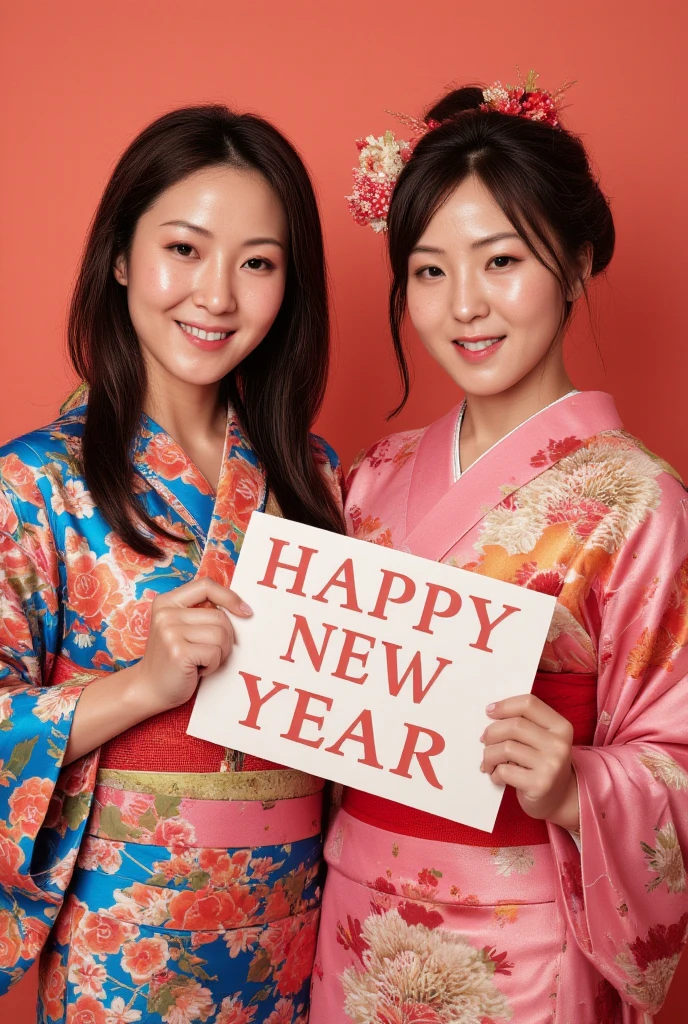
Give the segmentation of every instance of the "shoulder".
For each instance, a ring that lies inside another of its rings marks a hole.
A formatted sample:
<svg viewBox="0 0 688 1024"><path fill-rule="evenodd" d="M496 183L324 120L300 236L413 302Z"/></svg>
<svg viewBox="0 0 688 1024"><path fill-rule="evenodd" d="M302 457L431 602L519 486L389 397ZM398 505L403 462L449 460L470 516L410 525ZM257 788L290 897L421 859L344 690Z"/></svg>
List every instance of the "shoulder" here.
<svg viewBox="0 0 688 1024"><path fill-rule="evenodd" d="M327 465L334 471L338 470L340 466L340 461L334 449L329 445L327 441L318 435L311 433L309 436L312 450L315 459L319 464Z"/></svg>
<svg viewBox="0 0 688 1024"><path fill-rule="evenodd" d="M64 413L48 425L30 431L11 440L0 446L0 461L17 459L28 465L34 465L38 468L52 457L56 451L62 454L79 453L86 415L86 407L84 406Z"/></svg>
<svg viewBox="0 0 688 1024"><path fill-rule="evenodd" d="M397 473L415 453L427 427L414 430L398 432L387 436L377 441L369 449L364 449L357 455L347 477L348 489L352 486L356 478L377 478L381 480Z"/></svg>
<svg viewBox="0 0 688 1024"><path fill-rule="evenodd" d="M62 470L56 475L53 469L59 463L68 475L78 475L78 468L86 407L72 410L43 427L35 429L13 439L0 446L0 489L5 507L10 504L18 514L29 506L37 508L45 507L59 477L62 481Z"/></svg>

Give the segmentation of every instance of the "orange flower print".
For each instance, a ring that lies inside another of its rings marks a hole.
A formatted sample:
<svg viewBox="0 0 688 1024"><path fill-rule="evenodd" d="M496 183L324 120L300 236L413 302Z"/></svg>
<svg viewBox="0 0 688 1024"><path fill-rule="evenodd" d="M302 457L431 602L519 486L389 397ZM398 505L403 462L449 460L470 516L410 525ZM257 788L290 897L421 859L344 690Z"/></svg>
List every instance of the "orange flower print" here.
<svg viewBox="0 0 688 1024"><path fill-rule="evenodd" d="M246 887L234 886L227 891L214 891L209 886L194 892L184 891L175 895L170 902L169 909L171 916L167 926L176 929L197 931L208 930L218 931L223 928L236 928L248 923L258 904L257 900Z"/></svg>
<svg viewBox="0 0 688 1024"><path fill-rule="evenodd" d="M286 961L280 973L277 988L281 995L292 995L299 992L312 970L317 936L315 920L307 923L298 931L289 948Z"/></svg>
<svg viewBox="0 0 688 1024"><path fill-rule="evenodd" d="M53 789L52 780L33 777L28 779L17 788L10 796L9 803L11 810L9 820L23 836L36 837L46 815Z"/></svg>
<svg viewBox="0 0 688 1024"><path fill-rule="evenodd" d="M42 963L39 978L39 989L44 1011L47 1016L53 1020L63 1019L64 1011L63 999L66 986L65 969L61 964L61 957L57 951L52 951L46 961Z"/></svg>
<svg viewBox="0 0 688 1024"><path fill-rule="evenodd" d="M157 973L164 969L170 957L170 951L167 941L163 938L144 938L134 942L124 943L121 964L123 969L131 975L133 982L137 985L145 984Z"/></svg>
<svg viewBox="0 0 688 1024"><path fill-rule="evenodd" d="M222 887L245 878L247 867L251 859L250 850L238 850L230 856L226 851L212 849L202 849L198 859L199 867L210 875L210 884L217 887Z"/></svg>
<svg viewBox="0 0 688 1024"><path fill-rule="evenodd" d="M2 909L0 913L0 969L7 970L13 967L17 962L22 952L22 942L19 927L15 915L9 911Z"/></svg>
<svg viewBox="0 0 688 1024"><path fill-rule="evenodd" d="M351 520L355 538L387 547L393 547L393 542L390 528L384 526L379 518L368 515L364 519L358 506L353 505L348 509L348 514Z"/></svg>
<svg viewBox="0 0 688 1024"><path fill-rule="evenodd" d="M196 840L195 830L192 824L181 818L177 817L164 819L158 822L153 835L153 844L165 847L175 854L182 854L186 849L194 844Z"/></svg>
<svg viewBox="0 0 688 1024"><path fill-rule="evenodd" d="M114 610L104 631L106 645L116 661L129 662L139 660L145 653L150 624L151 604L155 594L147 590L141 599L131 599Z"/></svg>
<svg viewBox="0 0 688 1024"><path fill-rule="evenodd" d="M20 460L15 453L11 453L10 455L0 458L0 476L9 487L21 500L38 507L42 506L43 502L40 490L37 485L35 471Z"/></svg>
<svg viewBox="0 0 688 1024"><path fill-rule="evenodd" d="M168 1024L190 1024L199 1020L204 1023L214 1013L215 1005L212 1000L212 994L210 990L202 985L195 979L180 977L179 982L170 984L170 993L175 1002L162 1016L162 1020Z"/></svg>
<svg viewBox="0 0 688 1024"><path fill-rule="evenodd" d="M94 764L86 759L79 759L66 767L61 774L58 787L68 796L75 796L91 790L95 781Z"/></svg>
<svg viewBox="0 0 688 1024"><path fill-rule="evenodd" d="M73 895L69 895L56 921L54 933L56 942L62 945L67 945L71 943L73 935L78 929L80 923L86 912L86 905L79 900Z"/></svg>
<svg viewBox="0 0 688 1024"><path fill-rule="evenodd" d="M119 953L124 943L138 935L138 927L132 924L124 923L111 916L95 912L87 912L80 924L79 931L79 937L89 952L103 957L109 954Z"/></svg>
<svg viewBox="0 0 688 1024"><path fill-rule="evenodd" d="M140 554L128 546L115 532L106 535L105 542L110 550L110 554L112 559L126 576L133 581L137 581L143 578L150 570L153 563L157 567L165 567L170 565L172 558L172 552L168 551L162 558L152 563L150 557ZM156 538L156 545L161 547L160 538ZM170 523L162 524L169 530Z"/></svg>
<svg viewBox="0 0 688 1024"><path fill-rule="evenodd" d="M40 953L47 939L50 929L50 923L35 917L25 917L23 921L23 931L22 958L30 960L36 959Z"/></svg>
<svg viewBox="0 0 688 1024"><path fill-rule="evenodd" d="M106 559L97 559L95 553L91 551L85 538L80 538L71 527L66 529L65 536L65 549L69 591L72 610L83 619L88 626L97 629L104 620L109 620L112 613L125 599L119 583Z"/></svg>
<svg viewBox="0 0 688 1024"><path fill-rule="evenodd" d="M204 553L198 576L211 578L223 586L229 587L234 573L235 565L227 551L215 544L209 544Z"/></svg>
<svg viewBox="0 0 688 1024"><path fill-rule="evenodd" d="M19 870L24 861L24 853L16 841L16 837L4 822L0 822L0 883L8 888L21 882Z"/></svg>
<svg viewBox="0 0 688 1024"><path fill-rule="evenodd" d="M291 909L290 904L282 888L276 888L267 896L266 906L263 918L266 921L273 921L282 919L291 913Z"/></svg>
<svg viewBox="0 0 688 1024"><path fill-rule="evenodd" d="M173 442L169 436L162 432L153 436L146 446L142 454L143 461L152 472L166 480L178 479L189 466L189 459L180 447Z"/></svg>
<svg viewBox="0 0 688 1024"><path fill-rule="evenodd" d="M656 629L646 627L642 632L635 645L629 653L627 658L626 671L631 678L640 679L650 667L658 667L666 671L672 671L672 658L676 650L676 644L673 638L666 628L661 626Z"/></svg>
<svg viewBox="0 0 688 1024"><path fill-rule="evenodd" d="M294 1007L293 1000L282 998L277 1002L273 1011L266 1019L265 1024L292 1024L293 1019Z"/></svg>
<svg viewBox="0 0 688 1024"><path fill-rule="evenodd" d="M220 1010L216 1016L215 1024L249 1024L253 1021L258 1009L257 1005L251 1006L244 1006L238 995L226 997L223 999ZM291 1015L288 1020L288 1024L291 1024Z"/></svg>
<svg viewBox="0 0 688 1024"><path fill-rule="evenodd" d="M228 514L227 519L234 519L240 526L248 521L251 512L262 504L265 483L263 474L259 469L240 458L235 458L225 464L218 494L218 506L224 508L227 501Z"/></svg>
<svg viewBox="0 0 688 1024"><path fill-rule="evenodd" d="M106 1016L104 1007L95 997L88 995L80 995L75 1003L67 1005L67 1013L66 1024L106 1024Z"/></svg>
<svg viewBox="0 0 688 1024"><path fill-rule="evenodd" d="M289 947L298 923L293 918L289 917L278 920L271 924L260 938L260 946L268 952L272 966L277 965L286 959Z"/></svg>
<svg viewBox="0 0 688 1024"><path fill-rule="evenodd" d="M92 956L88 954L83 955L78 952L72 951L69 964L68 981L75 986L75 993L102 999L103 988L107 978L107 970L104 964L96 962Z"/></svg>
<svg viewBox="0 0 688 1024"><path fill-rule="evenodd" d="M4 494L0 492L0 531L10 534L14 534L18 527L19 522L15 512L10 502Z"/></svg>

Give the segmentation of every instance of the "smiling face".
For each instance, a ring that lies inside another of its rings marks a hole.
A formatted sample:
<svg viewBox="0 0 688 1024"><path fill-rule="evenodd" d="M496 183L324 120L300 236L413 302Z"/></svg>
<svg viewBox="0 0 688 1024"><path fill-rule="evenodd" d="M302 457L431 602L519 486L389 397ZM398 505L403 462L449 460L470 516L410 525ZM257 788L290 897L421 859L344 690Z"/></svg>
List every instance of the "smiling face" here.
<svg viewBox="0 0 688 1024"><path fill-rule="evenodd" d="M407 296L409 315L425 347L467 396L493 396L542 379L544 369L556 378L564 375L561 339L564 302L559 281L535 256L478 178L471 176L463 181L434 214L409 258Z"/></svg>
<svg viewBox="0 0 688 1024"><path fill-rule="evenodd" d="M250 170L219 166L197 171L163 192L137 223L128 258L118 258L113 272L119 283L127 287L128 308L146 363L150 385L178 382L205 387L216 384L261 343L279 312L284 294L289 244L286 216L277 195L260 175Z"/></svg>

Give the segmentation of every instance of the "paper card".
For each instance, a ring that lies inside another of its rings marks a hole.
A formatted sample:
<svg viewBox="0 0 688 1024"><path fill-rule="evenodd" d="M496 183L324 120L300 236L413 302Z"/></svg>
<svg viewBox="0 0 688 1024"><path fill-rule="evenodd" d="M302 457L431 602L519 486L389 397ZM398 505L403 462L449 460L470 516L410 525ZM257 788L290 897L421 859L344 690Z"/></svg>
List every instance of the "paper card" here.
<svg viewBox="0 0 688 1024"><path fill-rule="evenodd" d="M556 598L409 554L260 513L252 514L231 587L255 610L251 619L233 619L237 643L225 665L202 682L187 731L194 736L320 776L487 831L492 831L503 791L479 770L483 748L479 738L488 722L485 705L531 689L556 602Z"/></svg>

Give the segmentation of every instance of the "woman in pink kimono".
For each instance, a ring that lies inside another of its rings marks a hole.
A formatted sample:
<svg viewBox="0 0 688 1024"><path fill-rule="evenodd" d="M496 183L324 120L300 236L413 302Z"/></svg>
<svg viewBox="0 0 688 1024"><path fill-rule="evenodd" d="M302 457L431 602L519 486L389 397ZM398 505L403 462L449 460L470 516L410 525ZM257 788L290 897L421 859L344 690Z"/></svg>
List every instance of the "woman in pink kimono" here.
<svg viewBox="0 0 688 1024"><path fill-rule="evenodd" d="M315 971L312 1019L318 1024L545 1024L605 1024L650 1021L663 1002L688 932L688 897L682 851L688 843L688 499L673 470L624 431L610 396L573 389L561 351L569 317L589 278L605 270L613 254L614 228L609 206L591 173L582 143L558 124L557 97L538 90L532 78L519 88L459 89L429 112L414 149L387 136L361 142L361 166L351 204L357 220L382 228L392 187L388 237L392 271L391 326L406 393L408 380L401 339L401 323L407 311L425 347L466 395L465 401L425 429L390 435L369 448L351 473L346 511L350 534L558 597L533 692L487 707L482 770L507 787L494 830L489 834L360 792L347 790L325 846L329 868Z"/></svg>

